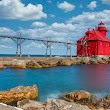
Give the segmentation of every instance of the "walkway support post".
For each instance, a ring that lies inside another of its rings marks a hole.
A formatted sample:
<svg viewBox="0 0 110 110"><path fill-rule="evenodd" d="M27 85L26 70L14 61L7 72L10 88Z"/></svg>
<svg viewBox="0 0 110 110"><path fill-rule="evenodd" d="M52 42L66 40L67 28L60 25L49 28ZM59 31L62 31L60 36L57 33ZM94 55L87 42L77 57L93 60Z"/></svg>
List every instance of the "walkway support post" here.
<svg viewBox="0 0 110 110"><path fill-rule="evenodd" d="M67 49L66 54L66 59L68 56L68 52L70 49L70 56L72 59L72 55L71 51L73 44L71 41L72 40L68 40L66 44L65 42L65 45Z"/></svg>
<svg viewBox="0 0 110 110"><path fill-rule="evenodd" d="M50 37L49 41L47 37L47 39L48 40L42 41L46 47L46 54L45 55L47 58L48 54L48 48L50 51L50 58L52 58L51 47L53 42L52 42Z"/></svg>
<svg viewBox="0 0 110 110"><path fill-rule="evenodd" d="M16 53L16 57L18 57L18 49L20 49L20 57L22 57L22 49L21 44L27 40L28 39L23 39L21 38L21 34L20 32L20 37L12 38L14 37L10 38L15 42L17 46Z"/></svg>

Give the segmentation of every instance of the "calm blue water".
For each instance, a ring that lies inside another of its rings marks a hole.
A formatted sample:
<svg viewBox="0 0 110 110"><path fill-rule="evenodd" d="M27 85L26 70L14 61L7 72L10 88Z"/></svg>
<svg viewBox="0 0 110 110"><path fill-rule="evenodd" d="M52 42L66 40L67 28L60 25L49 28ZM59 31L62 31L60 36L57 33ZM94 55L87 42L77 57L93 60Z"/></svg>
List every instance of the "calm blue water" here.
<svg viewBox="0 0 110 110"><path fill-rule="evenodd" d="M37 69L28 69L28 68L24 70L7 68L3 70L0 70L0 90L6 90L12 88L16 86L23 85L28 85L37 84L39 91L39 98L38 100L42 101L46 99L47 98L57 98L58 96L58 95L69 92L79 90L86 90L93 93L99 97L106 95L108 93L110 93L110 64L105 64L107 65L80 65L66 66L49 68Z"/></svg>
<svg viewBox="0 0 110 110"><path fill-rule="evenodd" d="M17 55L13 54L0 54L0 57L15 57ZM45 55L29 55L32 57L45 57ZM56 56L65 57L65 55L52 55L54 58ZM26 54L21 55L24 57L28 57L28 55ZM47 55L48 57L50 56L48 55ZM19 54L18 56L20 56Z"/></svg>

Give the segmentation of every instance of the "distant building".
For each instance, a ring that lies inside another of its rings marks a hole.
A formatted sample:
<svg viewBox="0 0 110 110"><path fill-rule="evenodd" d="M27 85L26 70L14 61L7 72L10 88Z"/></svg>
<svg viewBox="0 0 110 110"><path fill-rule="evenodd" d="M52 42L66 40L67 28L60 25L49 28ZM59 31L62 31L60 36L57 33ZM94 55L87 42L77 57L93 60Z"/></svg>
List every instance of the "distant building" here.
<svg viewBox="0 0 110 110"><path fill-rule="evenodd" d="M88 29L88 30L85 34L85 36L84 36L77 41L77 56L110 56L110 39L108 38L107 38L106 34L108 31L103 22L101 21L98 25L98 27L95 27L97 28L92 30Z"/></svg>

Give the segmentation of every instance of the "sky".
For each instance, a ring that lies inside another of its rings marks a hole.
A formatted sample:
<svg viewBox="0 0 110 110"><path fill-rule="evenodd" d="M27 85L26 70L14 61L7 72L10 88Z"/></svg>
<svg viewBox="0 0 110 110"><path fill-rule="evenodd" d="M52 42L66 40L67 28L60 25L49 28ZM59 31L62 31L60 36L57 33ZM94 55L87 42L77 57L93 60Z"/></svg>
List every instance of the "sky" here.
<svg viewBox="0 0 110 110"><path fill-rule="evenodd" d="M88 28L92 29L96 27L100 21L104 22L106 27L110 30L110 0L0 0L0 35L19 36L21 32L22 37L37 38L42 39L46 39L51 37L52 40L68 42L66 41L71 40L74 44L80 37L84 36ZM32 54L36 55L40 54L44 55L45 53L46 47L42 42L28 41L27 41L22 44L22 53L25 54ZM5 39L0 38L0 54L15 54L16 50L16 45L11 39L3 38ZM65 55L66 53L66 46L62 44L53 44L52 47L52 54L55 55ZM72 54L76 56L76 45L73 45L72 50ZM110 32L109 31L107 35L110 39Z"/></svg>

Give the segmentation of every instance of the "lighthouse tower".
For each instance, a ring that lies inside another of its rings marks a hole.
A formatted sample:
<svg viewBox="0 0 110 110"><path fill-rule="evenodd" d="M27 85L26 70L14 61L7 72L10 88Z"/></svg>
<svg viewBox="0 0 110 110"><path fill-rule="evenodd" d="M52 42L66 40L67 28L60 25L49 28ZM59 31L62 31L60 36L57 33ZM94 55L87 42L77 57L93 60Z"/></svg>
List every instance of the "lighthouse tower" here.
<svg viewBox="0 0 110 110"><path fill-rule="evenodd" d="M105 36L106 38L106 34L108 31L103 22L101 21L98 25L98 30L104 38Z"/></svg>

